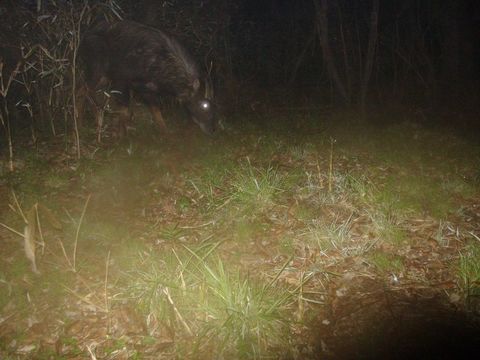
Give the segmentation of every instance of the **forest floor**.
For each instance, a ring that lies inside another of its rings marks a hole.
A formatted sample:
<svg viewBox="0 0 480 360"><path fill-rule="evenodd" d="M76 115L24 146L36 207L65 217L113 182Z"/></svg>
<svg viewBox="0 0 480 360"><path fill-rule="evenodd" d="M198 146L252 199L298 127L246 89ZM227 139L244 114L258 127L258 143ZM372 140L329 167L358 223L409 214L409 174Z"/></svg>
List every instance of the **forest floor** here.
<svg viewBox="0 0 480 360"><path fill-rule="evenodd" d="M126 139L118 143L106 137L102 147L85 140L80 161L75 158L71 143L61 136L40 141L36 148L16 143L15 173L7 172L4 157L0 181L0 359L361 359L434 359L467 358L480 344L480 146L450 132L421 126L410 118L358 121L354 114L303 111L259 113L230 119L214 139L185 124L171 127L169 134L159 134L148 121L139 121Z"/></svg>

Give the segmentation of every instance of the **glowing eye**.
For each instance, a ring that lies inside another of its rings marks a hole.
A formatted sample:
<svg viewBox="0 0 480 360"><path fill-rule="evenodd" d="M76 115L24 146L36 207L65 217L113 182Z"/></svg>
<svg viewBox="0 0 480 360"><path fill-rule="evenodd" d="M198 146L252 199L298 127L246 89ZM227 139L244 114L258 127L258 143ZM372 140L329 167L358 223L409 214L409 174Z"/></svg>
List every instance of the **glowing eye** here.
<svg viewBox="0 0 480 360"><path fill-rule="evenodd" d="M201 108L205 110L209 108L210 106L210 104L206 101L202 101L200 105L201 105Z"/></svg>

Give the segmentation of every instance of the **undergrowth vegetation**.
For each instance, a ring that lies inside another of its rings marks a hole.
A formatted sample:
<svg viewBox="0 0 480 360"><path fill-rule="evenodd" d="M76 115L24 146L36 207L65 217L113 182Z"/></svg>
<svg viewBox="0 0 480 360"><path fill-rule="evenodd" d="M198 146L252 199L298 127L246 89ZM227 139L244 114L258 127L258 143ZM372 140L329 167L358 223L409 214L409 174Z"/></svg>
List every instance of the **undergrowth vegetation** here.
<svg viewBox="0 0 480 360"><path fill-rule="evenodd" d="M459 282L468 306L473 311L478 311L478 302L477 300L480 295L480 245L478 242L478 237L475 237L476 242L468 244L468 245L460 255L458 270Z"/></svg>
<svg viewBox="0 0 480 360"><path fill-rule="evenodd" d="M153 142L136 133L124 143L89 149L90 159L77 160L62 156L45 158L40 152L25 153L19 171L2 176L1 236L5 239L0 266L1 316L0 356L68 356L77 355L113 358L121 353L132 359L160 354L166 358L309 358L319 351L311 334L336 320L324 310L348 299L349 283L357 294L376 294L360 287L364 278L401 291L402 286L436 289L438 282L457 284L438 291L458 300L457 305L478 313L479 270L478 225L474 220L478 209L478 182L474 181L480 160L480 149L452 135L434 134L406 124L400 129L371 130L368 126L349 135L326 119L312 118L312 125L294 135L280 122L275 133L247 121L234 123L216 139L208 139L194 132ZM47 328L62 336L43 338ZM429 151L441 147L447 138L449 151ZM32 260L37 264L38 276L29 270ZM328 128L312 132L322 120ZM429 266L441 268L438 272L425 270ZM34 207L35 220L26 215ZM24 246L31 254L24 260ZM467 239L473 242L464 248Z"/></svg>
<svg viewBox="0 0 480 360"><path fill-rule="evenodd" d="M209 259L208 254L214 249L211 246L194 250L187 248L161 255L141 255L138 264L129 272L125 288L118 295L139 305L144 315L170 327L172 332L177 326L192 336L196 334L193 347L189 348L190 338L176 344L185 355L194 358L199 352L206 354L213 351L218 357L241 358L249 358L262 357L273 351L288 348L289 330L287 310L296 291L274 286L273 282L263 284L252 274L248 276L241 274L238 269L228 268L227 264L217 256Z"/></svg>

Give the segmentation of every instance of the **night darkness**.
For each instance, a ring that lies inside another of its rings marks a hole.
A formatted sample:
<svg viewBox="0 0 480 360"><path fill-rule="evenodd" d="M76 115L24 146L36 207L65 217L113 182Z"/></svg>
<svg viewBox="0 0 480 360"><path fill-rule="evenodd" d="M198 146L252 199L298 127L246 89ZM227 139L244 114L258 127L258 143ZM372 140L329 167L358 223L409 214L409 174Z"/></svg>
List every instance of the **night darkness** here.
<svg viewBox="0 0 480 360"><path fill-rule="evenodd" d="M261 94L270 93L273 102L298 101L297 95L309 102L329 105L378 109L385 106L415 108L425 111L440 110L445 112L468 111L474 115L478 98L480 63L480 8L476 1L455 1L447 3L432 1L391 1L378 3L378 12L373 12L376 1L239 1L163 2L145 1L123 1L111 2L119 7L116 12L119 16L163 29L177 37L194 53L203 70L208 69L225 111L239 111L231 106L235 103L243 109L252 101L264 101ZM4 17L11 13L3 23L2 39L5 58L15 57L15 48L20 43L40 43L48 47L47 39L37 38L40 34L34 24L27 25L29 13L33 16L37 5L35 1L25 1L23 7L12 1L5 1L1 11ZM92 2L92 7L82 19L82 31L100 17L111 17L117 15L105 14L100 2ZM42 3L42 11L47 12L69 7L69 1ZM286 92L289 96L278 98L273 89ZM474 119L468 119L469 124L479 123ZM82 2L73 2L79 8ZM47 24L48 18L39 18Z"/></svg>
<svg viewBox="0 0 480 360"><path fill-rule="evenodd" d="M480 0L393 0L0 0L0 359L477 359L480 337Z"/></svg>

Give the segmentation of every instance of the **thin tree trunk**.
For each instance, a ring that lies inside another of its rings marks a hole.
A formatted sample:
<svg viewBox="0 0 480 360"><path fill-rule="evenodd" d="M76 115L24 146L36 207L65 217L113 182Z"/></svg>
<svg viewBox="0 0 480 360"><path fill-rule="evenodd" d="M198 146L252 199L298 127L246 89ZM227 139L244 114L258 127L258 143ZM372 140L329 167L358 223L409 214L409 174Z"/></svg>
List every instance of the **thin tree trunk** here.
<svg viewBox="0 0 480 360"><path fill-rule="evenodd" d="M15 79L20 70L21 66L23 66L25 58L24 60L23 56L17 63L13 71L10 73L6 83L4 81L3 73L4 67L4 63L0 58L0 94L2 98L3 108L0 112L0 121L2 125L5 129L7 140L9 152L9 170L13 172L14 170L13 155L14 157L12 135L9 111L8 107L7 98L10 87L12 83Z"/></svg>
<svg viewBox="0 0 480 360"><path fill-rule="evenodd" d="M13 145L10 120L8 107L7 103L6 98L2 98L3 102L3 106L2 113L0 113L0 121L5 130L8 145L9 157L9 169L12 173L14 171L14 167L13 156L14 156L13 149Z"/></svg>
<svg viewBox="0 0 480 360"><path fill-rule="evenodd" d="M346 41L344 33L343 25L343 21L342 10L340 4L337 4L338 17L339 19L340 35L342 46L342 50L344 66L345 75L346 83L346 90L348 94L352 94L352 70L349 59L349 53L347 49Z"/></svg>
<svg viewBox="0 0 480 360"><path fill-rule="evenodd" d="M73 12L73 6L71 15L72 23L72 41L73 49L71 69L72 73L72 98L74 134L75 138L77 158L79 159L81 158L81 154L79 130L78 107L77 106L77 81L76 77L77 71L77 60L78 52L80 44L80 32L82 20L87 8L88 3L85 3L82 9L78 19L78 23L75 23L75 18Z"/></svg>
<svg viewBox="0 0 480 360"><path fill-rule="evenodd" d="M375 56L375 50L377 45L378 31L378 22L379 0L373 0L373 3L370 20L370 28L369 39L366 57L365 66L361 87L360 103L362 114L365 114L366 102L366 98L373 67L373 64Z"/></svg>
<svg viewBox="0 0 480 360"><path fill-rule="evenodd" d="M392 89L392 94L394 99L399 98L404 94L399 92L399 67L397 61L397 57L394 49L397 49L400 43L399 29L398 18L395 23L395 27L394 38L392 42L391 51L391 58L393 70Z"/></svg>
<svg viewBox="0 0 480 360"><path fill-rule="evenodd" d="M453 99L453 101L458 101L459 88L461 80L460 65L467 67L467 63L466 59L461 59L465 61L460 62L460 48L462 45L463 40L460 35L459 22L459 9L460 5L454 2L450 2L446 7L447 13L442 22L443 37L442 46L442 58L441 71L442 81L445 89L447 89L448 96L441 94L443 99Z"/></svg>
<svg viewBox="0 0 480 360"><path fill-rule="evenodd" d="M290 75L289 82L291 85L295 82L298 71L303 61L308 50L311 46L315 38L315 34L313 34L308 40L305 44L302 50L298 56L297 57L294 64L293 69Z"/></svg>
<svg viewBox="0 0 480 360"><path fill-rule="evenodd" d="M326 64L327 71L336 90L340 95L346 104L350 104L350 98L342 81L339 75L328 40L328 20L327 15L328 5L327 0L317 0L313 0L314 2L316 13L316 27L318 34L324 60Z"/></svg>

